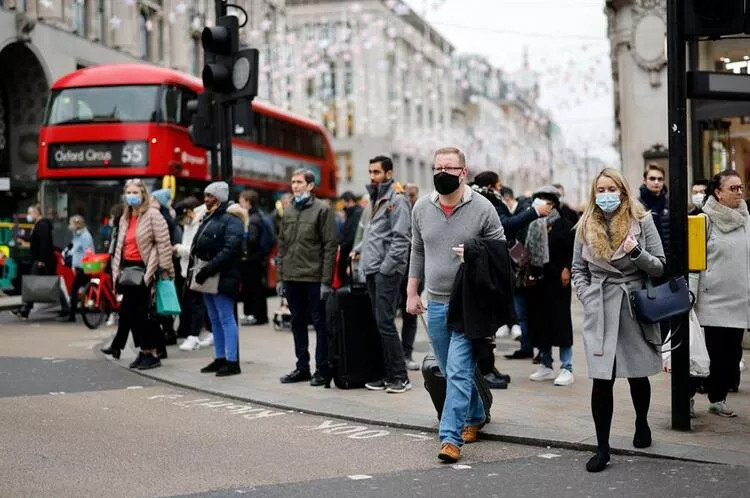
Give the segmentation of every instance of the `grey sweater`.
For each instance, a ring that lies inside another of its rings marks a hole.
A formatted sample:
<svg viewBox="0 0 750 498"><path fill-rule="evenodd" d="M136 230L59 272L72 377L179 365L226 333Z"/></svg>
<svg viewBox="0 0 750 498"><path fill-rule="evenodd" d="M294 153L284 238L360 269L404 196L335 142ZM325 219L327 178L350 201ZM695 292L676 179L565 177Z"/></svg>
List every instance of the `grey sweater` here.
<svg viewBox="0 0 750 498"><path fill-rule="evenodd" d="M412 248L410 260L409 277L417 278L424 282L428 295L428 300L445 303L449 302L453 283L461 263L452 248L475 238L486 238L505 240L504 232L496 210L487 199L466 186L464 196L451 215L447 217L439 205L437 191L419 199L412 210Z"/></svg>

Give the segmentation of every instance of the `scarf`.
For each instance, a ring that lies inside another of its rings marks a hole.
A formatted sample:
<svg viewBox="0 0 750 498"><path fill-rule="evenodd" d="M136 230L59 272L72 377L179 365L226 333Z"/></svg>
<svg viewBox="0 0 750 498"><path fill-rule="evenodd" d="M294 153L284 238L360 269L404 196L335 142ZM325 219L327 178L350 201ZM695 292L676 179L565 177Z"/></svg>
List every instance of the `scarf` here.
<svg viewBox="0 0 750 498"><path fill-rule="evenodd" d="M531 265L537 267L542 267L550 261L549 249L548 228L561 217L557 209L553 209L546 218L540 218L532 222L529 226L526 240L526 244L531 256Z"/></svg>
<svg viewBox="0 0 750 498"><path fill-rule="evenodd" d="M623 203L608 221L603 212L599 209L595 209L591 220L586 224L585 231L585 242L591 246L592 253L595 257L606 261L610 261L618 248L620 248L631 229L631 223L628 203Z"/></svg>
<svg viewBox="0 0 750 498"><path fill-rule="evenodd" d="M726 233L731 232L739 228L744 226L749 215L747 206L744 200L741 202L739 207L735 209L726 206L720 203L712 195L708 195L702 211L708 216L710 220L721 232Z"/></svg>

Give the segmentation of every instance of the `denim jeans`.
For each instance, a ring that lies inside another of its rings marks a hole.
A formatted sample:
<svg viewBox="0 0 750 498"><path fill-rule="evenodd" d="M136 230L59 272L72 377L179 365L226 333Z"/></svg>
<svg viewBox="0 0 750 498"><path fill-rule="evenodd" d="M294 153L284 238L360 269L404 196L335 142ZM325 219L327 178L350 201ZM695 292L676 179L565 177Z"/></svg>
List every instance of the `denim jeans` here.
<svg viewBox="0 0 750 498"><path fill-rule="evenodd" d="M449 330L447 323L448 303L429 302L427 307L428 319L428 332L439 367L447 379L445 403L440 421L439 436L441 443L449 442L459 447L463 445L463 430L465 426L473 426L481 424L485 419L484 407L474 380L474 373L476 366L471 340L459 331Z"/></svg>
<svg viewBox="0 0 750 498"><path fill-rule="evenodd" d="M572 362L572 356L573 354L572 347L559 347L560 355L561 369L565 369L571 372L573 371ZM541 364L548 368L552 368L553 361L552 354L552 346L540 348L541 360Z"/></svg>
<svg viewBox="0 0 750 498"><path fill-rule="evenodd" d="M328 331L324 313L324 307L320 298L320 283L306 282L284 282L285 293L291 314L291 324L295 348L295 354L297 359L296 368L303 372L310 372L310 355L308 351L309 344L308 329L308 324L311 318L316 331L316 370L326 369L328 364Z"/></svg>
<svg viewBox="0 0 750 498"><path fill-rule="evenodd" d="M238 361L238 327L234 312L234 298L220 294L203 294L206 310L212 325L212 331L214 340L215 356L217 359L224 358L228 361L234 362Z"/></svg>
<svg viewBox="0 0 750 498"><path fill-rule="evenodd" d="M398 295L403 276L398 273L391 275L384 275L380 273L367 275L366 279L368 292L381 339L387 383L391 383L400 380L406 382L408 378L405 363L405 357L403 347L395 323L395 315L399 302Z"/></svg>
<svg viewBox="0 0 750 498"><path fill-rule="evenodd" d="M522 333L520 343L520 350L524 352L533 352L533 348L530 342L527 317L527 298L523 291L514 292L514 307L518 323Z"/></svg>

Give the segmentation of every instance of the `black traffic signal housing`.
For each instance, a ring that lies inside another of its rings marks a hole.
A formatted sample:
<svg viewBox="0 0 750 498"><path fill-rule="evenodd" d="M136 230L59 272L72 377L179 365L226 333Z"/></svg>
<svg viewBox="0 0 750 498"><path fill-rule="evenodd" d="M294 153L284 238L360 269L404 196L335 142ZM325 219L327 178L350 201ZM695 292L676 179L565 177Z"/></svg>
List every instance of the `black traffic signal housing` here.
<svg viewBox="0 0 750 498"><path fill-rule="evenodd" d="M197 146L211 150L216 147L217 138L215 132L212 99L209 93L206 92L198 94L197 98L187 102L187 109L192 115L189 130L192 143Z"/></svg>
<svg viewBox="0 0 750 498"><path fill-rule="evenodd" d="M201 39L205 54L205 65L202 72L202 79L205 88L211 91L224 96L229 100L234 100L242 98L252 98L257 95L258 77L259 53L257 49L249 49L239 50L239 25L237 16L222 16L217 21L216 26L204 28Z"/></svg>
<svg viewBox="0 0 750 498"><path fill-rule="evenodd" d="M716 38L729 35L739 34L747 31L748 26L745 19L745 6L746 0L684 0L684 20L685 36L690 37L703 37Z"/></svg>

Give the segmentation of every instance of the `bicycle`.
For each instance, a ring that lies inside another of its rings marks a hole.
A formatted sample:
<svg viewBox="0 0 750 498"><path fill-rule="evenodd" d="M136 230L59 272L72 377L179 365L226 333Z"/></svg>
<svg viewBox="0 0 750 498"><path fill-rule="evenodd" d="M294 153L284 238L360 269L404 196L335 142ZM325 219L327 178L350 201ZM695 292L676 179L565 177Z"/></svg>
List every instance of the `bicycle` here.
<svg viewBox="0 0 750 498"><path fill-rule="evenodd" d="M98 328L104 320L110 313L119 311L120 305L114 291L111 278L106 269L107 262L109 258L109 254L94 254L86 257L82 263L84 273L92 276L91 280L87 283L82 292L81 307L81 313L84 324L91 330Z"/></svg>

